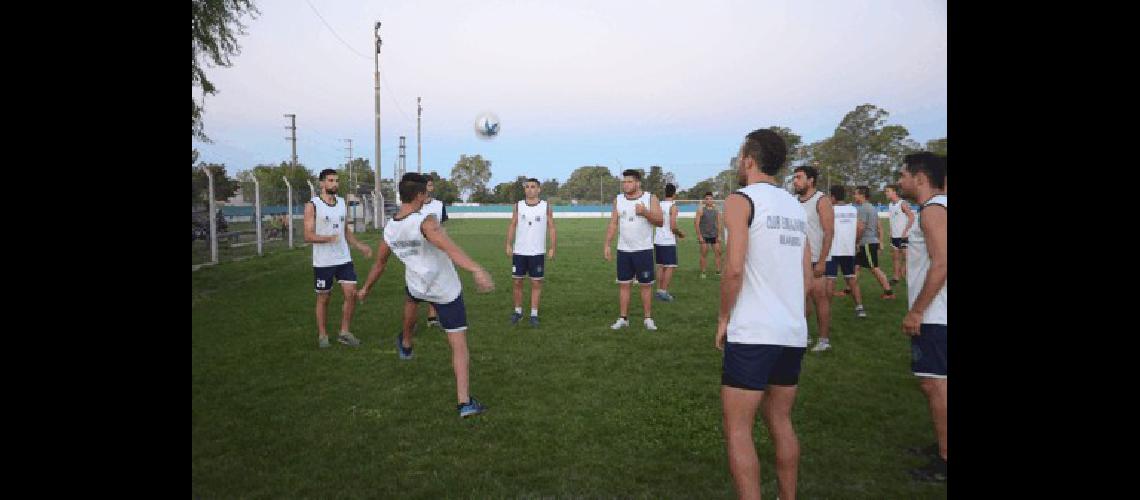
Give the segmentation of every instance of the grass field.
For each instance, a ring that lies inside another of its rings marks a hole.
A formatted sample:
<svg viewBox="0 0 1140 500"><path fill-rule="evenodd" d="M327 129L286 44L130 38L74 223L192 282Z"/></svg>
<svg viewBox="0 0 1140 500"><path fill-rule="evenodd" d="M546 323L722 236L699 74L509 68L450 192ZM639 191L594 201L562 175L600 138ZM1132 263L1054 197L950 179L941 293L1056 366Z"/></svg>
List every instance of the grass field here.
<svg viewBox="0 0 1140 500"><path fill-rule="evenodd" d="M495 275L496 291L477 295L468 272L460 270L468 313L472 393L489 407L488 413L464 421L457 417L449 351L442 331L425 327L421 311L413 361L399 361L394 345L403 298L403 267L395 257L371 297L358 308L352 331L364 342L358 349L336 344L325 350L317 350L310 248L304 247L202 269L192 275L192 495L205 498L386 497L567 497L732 498L734 494L725 456L719 399L720 353L713 347L720 280L699 278L697 245L690 234L679 247L680 266L670 287L675 303L654 302L653 314L660 331L644 331L636 289L631 302L631 328L614 332L608 328L618 314L614 264L601 259L606 219L558 220L558 259L547 263L540 329L511 325L510 261L503 249L507 220L448 221L449 235ZM833 302L833 351L805 355L794 419L802 449L798 487L801 498L945 498L946 486L912 482L906 470L926 463L905 453L905 447L934 442L927 406L909 371L909 342L899 331L906 306L904 285L898 285L898 300L881 301L879 285L865 272L859 277L869 318L856 320L850 297ZM776 497L773 451L766 429L758 419L755 432L765 498ZM338 330L342 294L336 289L330 306L330 333ZM373 263L355 253L355 268L362 282ZM380 235L370 232L361 238L374 247ZM879 256L890 276L889 248ZM525 291L524 308L529 309L529 284Z"/></svg>

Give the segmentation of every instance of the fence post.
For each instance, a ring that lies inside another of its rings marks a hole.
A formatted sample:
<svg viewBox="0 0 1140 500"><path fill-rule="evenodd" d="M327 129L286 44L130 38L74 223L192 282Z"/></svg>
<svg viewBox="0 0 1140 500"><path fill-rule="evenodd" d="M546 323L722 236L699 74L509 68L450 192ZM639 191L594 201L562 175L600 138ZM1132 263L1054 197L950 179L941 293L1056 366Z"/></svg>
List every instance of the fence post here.
<svg viewBox="0 0 1140 500"><path fill-rule="evenodd" d="M291 250L294 246L293 239L293 223L292 200L292 194L291 185L287 177L283 176L283 180L285 181L287 188L287 220L289 243L288 245Z"/></svg>
<svg viewBox="0 0 1140 500"><path fill-rule="evenodd" d="M310 191L310 195L311 195L310 199L316 197L315 190L315 189L311 181L312 180L305 179L308 184Z"/></svg>
<svg viewBox="0 0 1140 500"><path fill-rule="evenodd" d="M201 167L207 176L208 180L208 192L209 202L208 206L209 214L210 243L211 255L211 264L218 264L218 259L216 227L215 200L213 176L211 171L204 166Z"/></svg>
<svg viewBox="0 0 1140 500"><path fill-rule="evenodd" d="M262 220L262 216L260 198L260 188L258 179L254 175L255 193L255 213L256 221L255 228L257 235L257 248L259 257L263 255L263 243Z"/></svg>

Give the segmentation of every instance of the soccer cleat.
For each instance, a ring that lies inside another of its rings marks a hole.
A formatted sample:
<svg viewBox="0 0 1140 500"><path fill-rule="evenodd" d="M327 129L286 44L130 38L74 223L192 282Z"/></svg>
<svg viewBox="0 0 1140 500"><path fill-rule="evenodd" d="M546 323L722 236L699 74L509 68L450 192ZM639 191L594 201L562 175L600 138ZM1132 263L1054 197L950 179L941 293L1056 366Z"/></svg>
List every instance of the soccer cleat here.
<svg viewBox="0 0 1140 500"><path fill-rule="evenodd" d="M440 325L438 318L434 317L429 317L427 320L427 326L430 327L439 327Z"/></svg>
<svg viewBox="0 0 1140 500"><path fill-rule="evenodd" d="M473 397L469 397L469 401L466 403L461 403L456 406L460 417L465 418L483 413L486 411L486 407L479 402Z"/></svg>
<svg viewBox="0 0 1140 500"><path fill-rule="evenodd" d="M645 318L644 321L644 325L646 329L651 331L655 331L658 329L657 328L652 318Z"/></svg>
<svg viewBox="0 0 1140 500"><path fill-rule="evenodd" d="M947 482L947 462L938 457L932 460L931 463L924 467L913 469L910 472L913 478L920 481L935 482Z"/></svg>
<svg viewBox="0 0 1140 500"><path fill-rule="evenodd" d="M861 309L856 309L856 316L859 318L866 318L867 316L865 310L860 308Z"/></svg>
<svg viewBox="0 0 1140 500"><path fill-rule="evenodd" d="M510 319L511 324L513 325L517 324L520 319L522 318L522 314L518 312L512 312Z"/></svg>
<svg viewBox="0 0 1140 500"><path fill-rule="evenodd" d="M350 332L341 332L337 338L338 342L346 345L355 347L360 345L360 341Z"/></svg>
<svg viewBox="0 0 1140 500"><path fill-rule="evenodd" d="M331 345L326 335L323 337L319 337L319 343L318 341L319 348L327 348Z"/></svg>
<svg viewBox="0 0 1140 500"><path fill-rule="evenodd" d="M539 325L539 318L536 316L530 316L529 322L532 327L538 327Z"/></svg>
<svg viewBox="0 0 1140 500"><path fill-rule="evenodd" d="M675 300L675 297L668 293L666 293L665 296L667 302L671 302Z"/></svg>
<svg viewBox="0 0 1140 500"><path fill-rule="evenodd" d="M402 344L402 333L398 333L396 337L396 342L397 352L401 360L409 360L413 358L413 348L410 347L405 349Z"/></svg>
<svg viewBox="0 0 1140 500"><path fill-rule="evenodd" d="M831 349L830 343L820 342L810 351L814 352L821 352L826 351Z"/></svg>
<svg viewBox="0 0 1140 500"><path fill-rule="evenodd" d="M619 318L610 328L614 330L617 330L621 328L625 328L629 327L629 323L627 319Z"/></svg>

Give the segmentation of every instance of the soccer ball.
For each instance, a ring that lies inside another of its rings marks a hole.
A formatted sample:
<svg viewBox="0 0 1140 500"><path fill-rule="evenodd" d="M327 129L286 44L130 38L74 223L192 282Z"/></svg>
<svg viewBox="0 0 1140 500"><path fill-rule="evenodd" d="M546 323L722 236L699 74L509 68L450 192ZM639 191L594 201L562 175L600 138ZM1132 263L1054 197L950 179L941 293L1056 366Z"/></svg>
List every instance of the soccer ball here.
<svg viewBox="0 0 1140 500"><path fill-rule="evenodd" d="M483 112L477 116L474 125L475 132L477 137L484 140L490 140L497 136L501 130L499 118L494 113L488 112Z"/></svg>

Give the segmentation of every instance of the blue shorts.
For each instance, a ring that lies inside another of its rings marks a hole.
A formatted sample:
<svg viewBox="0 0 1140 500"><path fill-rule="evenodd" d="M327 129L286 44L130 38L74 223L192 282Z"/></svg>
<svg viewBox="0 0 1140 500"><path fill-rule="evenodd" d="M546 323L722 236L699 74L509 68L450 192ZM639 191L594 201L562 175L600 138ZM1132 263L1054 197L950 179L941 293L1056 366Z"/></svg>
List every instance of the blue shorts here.
<svg viewBox="0 0 1140 500"><path fill-rule="evenodd" d="M837 278L837 271L842 271L845 277L855 277L854 267L855 261L855 256L833 256L825 263L825 276L829 278Z"/></svg>
<svg viewBox="0 0 1140 500"><path fill-rule="evenodd" d="M912 363L911 368L914 375L919 377L947 379L947 325L929 324L920 324L920 335L911 338Z"/></svg>
<svg viewBox="0 0 1140 500"><path fill-rule="evenodd" d="M908 244L908 237L903 237L901 238L891 238L891 244L894 248L899 249L906 249Z"/></svg>
<svg viewBox="0 0 1140 500"><path fill-rule="evenodd" d="M336 266L318 267L314 267L315 285L315 289L317 293L330 293L334 279L342 283L356 284L357 278L354 268L353 263L350 261Z"/></svg>
<svg viewBox="0 0 1140 500"><path fill-rule="evenodd" d="M465 306L462 295L462 293L452 302L444 304L427 301L412 296L406 285L405 292L408 300L418 303L423 302L428 302L434 305L436 310L441 327L448 333L455 333L467 331L467 324Z"/></svg>
<svg viewBox="0 0 1140 500"><path fill-rule="evenodd" d="M512 259L512 277L521 279L529 275L534 280L541 280L544 276L544 254L534 255L530 256L526 255L513 254Z"/></svg>
<svg viewBox="0 0 1140 500"><path fill-rule="evenodd" d="M677 245L655 245L655 263L667 267L678 267L677 250Z"/></svg>
<svg viewBox="0 0 1140 500"><path fill-rule="evenodd" d="M784 386L797 386L801 368L801 360L807 348L760 344L744 344L727 342L724 351L721 385L749 390L763 391L768 384Z"/></svg>
<svg viewBox="0 0 1140 500"><path fill-rule="evenodd" d="M717 237L715 236L707 237L709 236L702 236L702 239L705 244L716 244L717 242Z"/></svg>
<svg viewBox="0 0 1140 500"><path fill-rule="evenodd" d="M642 284L652 284L654 281L654 273L653 250L648 248L647 250L628 252L617 250L617 283L631 283L636 274L637 281Z"/></svg>

